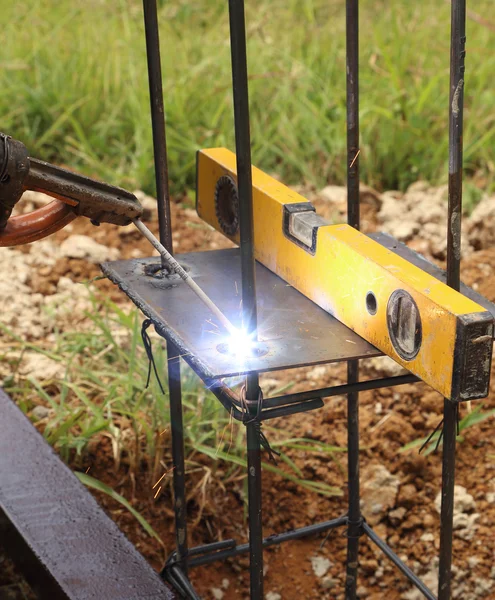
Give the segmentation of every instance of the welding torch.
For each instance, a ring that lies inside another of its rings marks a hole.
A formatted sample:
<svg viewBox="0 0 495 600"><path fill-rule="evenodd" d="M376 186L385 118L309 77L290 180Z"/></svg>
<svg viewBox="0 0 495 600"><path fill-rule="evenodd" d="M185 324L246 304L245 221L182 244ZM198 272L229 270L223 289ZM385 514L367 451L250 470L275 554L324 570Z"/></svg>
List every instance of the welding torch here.
<svg viewBox="0 0 495 600"><path fill-rule="evenodd" d="M81 175L43 161L30 157L24 144L0 132L0 247L21 245L39 240L63 228L78 216L88 217L95 226L105 222L120 225L126 225L133 223L141 233L158 251L165 262L170 272L177 273L193 291L214 314L232 336L239 332L212 301L156 238L140 219L143 210L135 195L123 189ZM55 199L52 202L28 214L11 216L15 206L26 190L39 191Z"/></svg>

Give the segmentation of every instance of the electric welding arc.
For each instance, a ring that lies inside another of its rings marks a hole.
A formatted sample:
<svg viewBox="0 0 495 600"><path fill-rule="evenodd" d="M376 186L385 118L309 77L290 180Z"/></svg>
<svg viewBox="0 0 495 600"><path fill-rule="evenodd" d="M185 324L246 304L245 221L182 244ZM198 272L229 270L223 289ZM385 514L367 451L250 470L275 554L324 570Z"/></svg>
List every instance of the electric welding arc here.
<svg viewBox="0 0 495 600"><path fill-rule="evenodd" d="M136 218L132 221L142 235L151 243L165 261L171 270L179 275L183 280L215 315L231 335L238 335L238 330L227 318L212 301L171 254L166 249L140 219Z"/></svg>

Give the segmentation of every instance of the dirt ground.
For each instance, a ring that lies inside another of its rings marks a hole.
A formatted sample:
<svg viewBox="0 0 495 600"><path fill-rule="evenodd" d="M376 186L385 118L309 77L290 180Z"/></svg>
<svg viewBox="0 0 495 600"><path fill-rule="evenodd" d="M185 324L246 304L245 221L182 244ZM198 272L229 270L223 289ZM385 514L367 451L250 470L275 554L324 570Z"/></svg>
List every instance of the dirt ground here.
<svg viewBox="0 0 495 600"><path fill-rule="evenodd" d="M439 497L442 454L419 455L417 451L400 452L405 444L430 433L441 419L443 399L422 383L361 393L360 400L362 508L369 523L426 582L436 592L436 572L439 543ZM2 258L16 263L16 279L0 279L0 299L7 308L14 293L20 312L4 313L4 322L34 341L52 336L53 323L43 310L47 305L57 307L60 327L78 327L80 322L75 304L73 283L100 275L97 263L108 258L150 256L150 247L131 226L120 230L110 226L95 228L85 221L77 221L42 244L2 252ZM454 549L455 580L453 597L467 600L495 598L495 439L492 418L464 431L458 446ZM312 538L265 550L265 600L343 599L346 539L341 529L327 537ZM339 455L340 464L320 455L287 451L306 478L342 488L343 497L324 498L271 473L263 472L264 531L266 535L340 516L346 511L346 454ZM363 187L363 230L386 230L442 265L445 258L445 188L431 188L419 181L404 195L392 191L382 195ZM103 438L85 461L92 475L114 486L145 516L162 537L168 552L174 546L173 519L170 487L155 502L148 487L137 481L134 493L124 465L115 473L109 440ZM465 223L462 280L495 302L495 198L485 198ZM234 537L239 543L248 540L244 512L242 482L238 481L205 496L200 522L189 530L191 545ZM359 597L371 600L416 600L422 597L365 538L361 541ZM296 437L304 437L343 447L347 444L345 396L327 399L324 408L271 423L282 427ZM194 570L190 576L204 599L242 600L248 597L247 557ZM193 209L177 202L173 206L175 251L208 250L229 246L229 242L201 222ZM164 549L141 530L132 516L107 497L97 494L100 502L152 565L158 568L164 563ZM346 365L336 364L273 374L261 380L295 381L293 391L345 383ZM337 221L345 219L345 190L332 186L319 192L304 190L317 207L319 213ZM361 379L396 373L398 368L390 359L361 360ZM190 521L194 522L200 508L192 493L198 477L193 473L188 481ZM92 284L123 303L122 294L108 280ZM495 376L489 398L483 402L485 409L495 408ZM149 201L149 227L157 229L155 214ZM461 417L470 409L462 405Z"/></svg>

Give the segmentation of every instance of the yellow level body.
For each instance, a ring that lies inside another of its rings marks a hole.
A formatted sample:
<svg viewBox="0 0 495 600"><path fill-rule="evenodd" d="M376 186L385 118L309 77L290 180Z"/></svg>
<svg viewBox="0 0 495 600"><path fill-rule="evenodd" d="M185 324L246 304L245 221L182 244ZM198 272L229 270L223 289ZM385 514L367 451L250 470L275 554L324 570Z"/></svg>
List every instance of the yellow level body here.
<svg viewBox="0 0 495 600"><path fill-rule="evenodd" d="M493 329L493 318L489 312L472 300L455 291L418 267L346 224L322 224L317 229L313 251L291 238L284 223L289 210L309 204L303 197L258 169L253 167L252 177L253 191L254 246L256 259L362 337L448 398L458 400L486 396L488 391ZM222 148L203 150L198 153L197 210L201 218L216 229L225 232L219 221L215 198L219 178L228 177L236 183L236 158L234 153ZM227 236L239 244L239 231Z"/></svg>

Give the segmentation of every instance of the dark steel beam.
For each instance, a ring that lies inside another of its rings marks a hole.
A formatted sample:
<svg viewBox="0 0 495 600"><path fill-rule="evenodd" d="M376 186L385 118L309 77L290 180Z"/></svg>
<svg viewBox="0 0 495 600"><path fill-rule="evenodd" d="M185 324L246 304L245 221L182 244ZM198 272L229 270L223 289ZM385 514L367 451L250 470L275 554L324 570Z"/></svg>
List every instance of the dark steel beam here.
<svg viewBox="0 0 495 600"><path fill-rule="evenodd" d="M319 534L338 527L346 525L347 521L346 515L338 518L320 523L299 528L294 530L272 535L261 541L264 548L307 537ZM194 567L212 563L219 560L223 560L249 552L249 544L244 544L232 547L219 552L215 552L215 544L211 544L211 549L207 546L200 547L207 553L203 556L191 558L190 566Z"/></svg>
<svg viewBox="0 0 495 600"><path fill-rule="evenodd" d="M172 450L173 468L173 480L175 525L177 560L180 564L182 572L187 576L188 541L187 536L187 524L185 478L185 461L184 438L182 401L180 353L176 346L167 341L168 378Z"/></svg>
<svg viewBox="0 0 495 600"><path fill-rule="evenodd" d="M346 78L347 112L347 214L348 224L357 229L360 229L359 164L359 0L346 0ZM349 518L345 590L346 600L355 600L357 591L359 541L361 520L359 476L359 395L357 391L348 392L347 407L348 433L348 514ZM357 384L359 379L359 360L348 361L348 385L351 387Z"/></svg>
<svg viewBox="0 0 495 600"><path fill-rule="evenodd" d="M288 404L306 401L317 397L324 398L381 388L397 386L418 382L420 378L411 374L407 374L398 376L338 385L280 396L264 399L263 406L265 409Z"/></svg>
<svg viewBox="0 0 495 600"><path fill-rule="evenodd" d="M367 523L363 523L363 531L368 537L391 561L420 592L429 600L436 600L435 596L428 588L411 570L408 566L403 563L397 555L373 530Z"/></svg>
<svg viewBox="0 0 495 600"><path fill-rule="evenodd" d="M247 333L257 338L257 318L252 191L252 174L248 82L244 0L229 0L230 34L234 106L234 115L239 202L240 242L242 285L242 305L243 325ZM253 410L250 423L246 425L248 472L250 568L250 586L252 599L263 598L263 558L262 533L261 466L260 435L259 423L254 422L256 415L254 406L260 392L258 373L246 377L245 399L252 402Z"/></svg>
<svg viewBox="0 0 495 600"><path fill-rule="evenodd" d="M466 0L452 0L451 5L450 93L449 98L449 174L447 252L447 285L459 291L460 287L461 235L462 205L463 147L463 124L466 28ZM441 519L439 577L438 600L451 600L453 519L454 501L455 463L458 405L445 399L444 408L442 465Z"/></svg>
<svg viewBox="0 0 495 600"><path fill-rule="evenodd" d="M143 0L145 31L147 55L149 86L155 170L157 200L158 206L159 232L160 241L171 254L173 254L173 247L171 227L170 201L168 167L164 104L163 95L157 7L156 0Z"/></svg>

